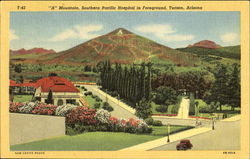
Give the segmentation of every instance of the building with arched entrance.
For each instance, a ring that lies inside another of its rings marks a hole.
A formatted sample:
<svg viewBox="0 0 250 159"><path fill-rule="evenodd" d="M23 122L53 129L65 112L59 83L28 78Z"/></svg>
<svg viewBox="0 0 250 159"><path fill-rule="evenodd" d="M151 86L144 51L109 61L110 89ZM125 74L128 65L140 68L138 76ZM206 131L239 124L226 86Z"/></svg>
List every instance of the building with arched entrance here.
<svg viewBox="0 0 250 159"><path fill-rule="evenodd" d="M58 76L50 76L38 80L36 84L37 86L36 90L34 95L35 99L45 103L48 103L48 100L52 101L52 104L57 105L61 105L70 103L71 104L78 104L79 102L79 90L75 87L73 83L66 79ZM47 99L50 98L52 99Z"/></svg>

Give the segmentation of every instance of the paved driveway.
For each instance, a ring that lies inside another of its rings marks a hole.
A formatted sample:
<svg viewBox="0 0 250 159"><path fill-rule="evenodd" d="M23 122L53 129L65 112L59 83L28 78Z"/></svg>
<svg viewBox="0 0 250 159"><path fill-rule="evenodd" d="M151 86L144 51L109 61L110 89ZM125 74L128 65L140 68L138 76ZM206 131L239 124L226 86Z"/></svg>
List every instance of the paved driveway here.
<svg viewBox="0 0 250 159"><path fill-rule="evenodd" d="M107 96L108 101L107 101L114 109L111 113L112 116L120 118L137 118L136 116L125 109L119 106L119 102L115 102L113 101ZM87 91L91 91L93 94L98 96L99 97L104 101L106 101L106 96L102 94L97 90L95 89L99 87L95 85L85 85L83 86L89 90Z"/></svg>

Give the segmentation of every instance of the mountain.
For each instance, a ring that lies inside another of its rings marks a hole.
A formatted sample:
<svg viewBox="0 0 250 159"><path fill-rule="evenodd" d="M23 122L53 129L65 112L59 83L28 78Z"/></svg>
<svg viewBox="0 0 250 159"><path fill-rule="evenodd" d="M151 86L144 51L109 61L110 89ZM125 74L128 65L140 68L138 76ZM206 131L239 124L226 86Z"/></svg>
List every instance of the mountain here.
<svg viewBox="0 0 250 159"><path fill-rule="evenodd" d="M16 50L10 50L10 54L14 55L18 55L31 54L35 53L38 54L45 54L52 53L56 53L55 51L51 49L49 50L42 48L35 48L27 50L23 48L22 49Z"/></svg>
<svg viewBox="0 0 250 159"><path fill-rule="evenodd" d="M189 52L189 53L201 56L214 56L226 58L238 60L240 60L241 54L241 50L240 45L236 45L238 46L230 46L218 48L212 49L199 47L195 47L179 48L177 50L185 52Z"/></svg>
<svg viewBox="0 0 250 159"><path fill-rule="evenodd" d="M187 48L197 47L201 48L214 49L221 48L221 46L212 41L208 40L202 40L204 41L200 41L192 45L188 45Z"/></svg>
<svg viewBox="0 0 250 159"><path fill-rule="evenodd" d="M180 66L192 66L198 63L200 59L195 55L190 54L179 51L157 43L153 41L143 37L135 34L123 28L119 28L104 35L100 36L69 49L55 54L44 55L39 57L39 59L34 59L36 63L51 64L83 64L94 65L101 61L105 60L110 59L112 63L121 63L126 64L131 63L135 63L143 61L151 61L157 63L169 63L176 64Z"/></svg>

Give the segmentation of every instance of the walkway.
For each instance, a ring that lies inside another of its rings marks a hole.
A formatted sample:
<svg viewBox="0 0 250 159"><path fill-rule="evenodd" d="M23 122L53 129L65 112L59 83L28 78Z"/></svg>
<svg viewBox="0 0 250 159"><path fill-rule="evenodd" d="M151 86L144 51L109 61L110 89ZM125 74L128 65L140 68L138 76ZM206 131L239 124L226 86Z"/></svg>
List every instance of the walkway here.
<svg viewBox="0 0 250 159"><path fill-rule="evenodd" d="M208 128L202 127L200 128L196 128L185 131L171 135L170 134L170 138L169 136L170 141L171 142L167 143L167 137L165 137L151 141L137 145L123 149L119 150L121 151L128 150L150 150L156 147L157 147L177 141L181 139L190 137L195 135L200 134L207 132L211 130L211 128Z"/></svg>
<svg viewBox="0 0 250 159"><path fill-rule="evenodd" d="M111 113L112 116L120 118L126 118L124 119L131 118L136 118L138 117L134 115L135 113L135 109L132 108L126 105L126 104L107 94L98 88L98 86L94 85L84 85L85 88L87 88L87 90L92 92L93 94L98 96L99 97L104 101L108 100L107 101L114 109Z"/></svg>
<svg viewBox="0 0 250 159"><path fill-rule="evenodd" d="M188 118L189 114L189 111L190 99L189 99L186 97L182 97L182 98L178 112L177 118L181 118L183 119L186 118L184 119Z"/></svg>

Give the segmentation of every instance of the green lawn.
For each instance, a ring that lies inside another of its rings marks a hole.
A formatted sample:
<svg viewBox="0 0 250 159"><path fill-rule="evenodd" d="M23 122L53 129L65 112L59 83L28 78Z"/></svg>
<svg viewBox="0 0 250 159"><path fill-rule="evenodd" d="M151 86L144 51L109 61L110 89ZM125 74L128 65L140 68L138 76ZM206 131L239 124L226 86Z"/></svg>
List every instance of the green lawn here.
<svg viewBox="0 0 250 159"><path fill-rule="evenodd" d="M83 134L72 136L68 136L60 137L49 139L39 141L23 144L11 146L11 150L37 150L41 151L48 150L86 150L88 151L93 150L117 150L134 145L152 140L159 138L161 136L140 135L125 133L103 132L89 132Z"/></svg>
<svg viewBox="0 0 250 159"><path fill-rule="evenodd" d="M153 140L163 137L167 135L167 126L154 126L152 134L148 135L144 134L143 135L118 132L88 132L81 134L73 136L67 136L59 137L32 142L18 145L14 145L9 148L12 150L31 150L35 151L56 150L73 150L77 151L81 150L86 151L93 151L97 150L102 151L111 150L117 150ZM171 126L171 133L183 130L192 127L182 126Z"/></svg>
<svg viewBox="0 0 250 159"><path fill-rule="evenodd" d="M97 103L94 97L93 99L91 95L87 95L89 96L84 96L84 98L88 104L89 104L90 108L94 108L94 104Z"/></svg>
<svg viewBox="0 0 250 159"><path fill-rule="evenodd" d="M199 115L197 116L202 117L206 117L211 118L215 116L213 115L220 114L221 114L222 117L223 113L226 113L227 114L227 118L240 114L240 108L238 107L236 107L234 111L232 111L230 106L228 105L222 105L222 111L219 110L219 108L217 108L216 112L212 113L199 113ZM207 104L203 101L204 100L198 99L194 100L199 102L199 106L203 106Z"/></svg>
<svg viewBox="0 0 250 159"><path fill-rule="evenodd" d="M167 134L167 126L153 126L153 130L152 135L159 136L166 136ZM170 134L171 134L185 130L193 128L194 127L188 126L187 126L174 125L170 126Z"/></svg>
<svg viewBox="0 0 250 159"><path fill-rule="evenodd" d="M14 102L26 102L31 101L31 100L33 96L31 95L14 95Z"/></svg>

